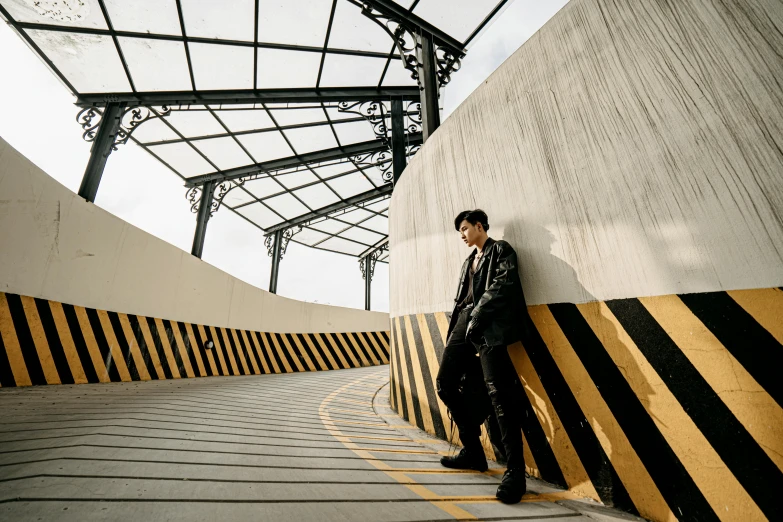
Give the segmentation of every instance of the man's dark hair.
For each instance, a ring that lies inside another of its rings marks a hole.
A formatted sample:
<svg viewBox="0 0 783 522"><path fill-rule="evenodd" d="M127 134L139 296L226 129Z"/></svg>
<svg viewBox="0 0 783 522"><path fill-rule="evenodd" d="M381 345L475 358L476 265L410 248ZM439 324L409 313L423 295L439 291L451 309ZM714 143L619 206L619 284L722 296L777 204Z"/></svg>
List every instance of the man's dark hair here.
<svg viewBox="0 0 783 522"><path fill-rule="evenodd" d="M480 222L485 231L489 230L488 218L486 213L480 209L476 209L474 210L468 210L460 212L456 217L454 222L456 231L459 231L460 225L464 219L474 226Z"/></svg>

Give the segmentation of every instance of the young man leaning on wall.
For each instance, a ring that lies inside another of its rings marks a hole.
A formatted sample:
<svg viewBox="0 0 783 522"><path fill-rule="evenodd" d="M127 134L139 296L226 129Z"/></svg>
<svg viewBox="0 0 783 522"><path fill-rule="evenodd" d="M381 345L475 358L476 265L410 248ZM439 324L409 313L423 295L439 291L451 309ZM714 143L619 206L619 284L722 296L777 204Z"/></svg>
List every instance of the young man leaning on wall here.
<svg viewBox="0 0 783 522"><path fill-rule="evenodd" d="M526 322L522 319L527 312L514 249L505 241L496 241L487 236L489 226L487 214L480 209L461 212L455 219L455 227L463 241L470 247L475 247L463 264L455 304L448 331L446 345L437 379L438 395L449 410L458 429L463 448L456 456L441 458L442 465L451 468L485 471L488 467L480 440L480 427L493 408L498 422L507 460L507 469L495 496L504 503L518 503L526 491L524 462L520 420L513 396L520 388L513 364L506 348L523 337Z"/></svg>

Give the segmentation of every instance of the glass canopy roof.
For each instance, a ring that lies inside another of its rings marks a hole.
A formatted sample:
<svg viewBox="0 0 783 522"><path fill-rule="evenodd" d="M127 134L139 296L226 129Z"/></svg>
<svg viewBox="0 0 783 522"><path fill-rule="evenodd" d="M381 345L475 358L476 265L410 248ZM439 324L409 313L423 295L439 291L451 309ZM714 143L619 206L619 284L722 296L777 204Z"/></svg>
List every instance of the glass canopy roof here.
<svg viewBox="0 0 783 522"><path fill-rule="evenodd" d="M150 117L133 129L132 139L186 182L191 203L196 203L200 184L208 178L218 183L215 207L225 207L268 233L277 226L296 230L291 240L309 246L355 256L366 254L385 242L388 231L388 206L390 195L390 100L393 95L404 100L406 155L414 154L421 142L417 82L412 79L388 30L388 20L371 18L363 12L381 6L428 23L463 51L505 4L506 0L387 0L378 2L345 0L0 0L0 13L77 98L77 105L99 112L107 102L124 102L129 107L145 106Z"/></svg>

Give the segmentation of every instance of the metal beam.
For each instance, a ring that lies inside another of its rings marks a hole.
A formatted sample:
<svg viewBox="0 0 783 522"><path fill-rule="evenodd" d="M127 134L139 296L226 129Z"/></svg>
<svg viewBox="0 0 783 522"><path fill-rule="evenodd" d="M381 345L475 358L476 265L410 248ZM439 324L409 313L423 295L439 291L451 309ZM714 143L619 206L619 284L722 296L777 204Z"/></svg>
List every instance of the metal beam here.
<svg viewBox="0 0 783 522"><path fill-rule="evenodd" d="M211 180L224 181L241 178L245 176L301 166L315 163L335 160L356 155L383 151L388 149L388 145L378 140L365 142L288 157L270 161L187 178L186 187L194 187ZM415 144L422 143L422 138L420 134L416 134L409 137L409 144Z"/></svg>
<svg viewBox="0 0 783 522"><path fill-rule="evenodd" d="M366 250L361 254L359 256L360 259L364 258L369 256L377 250L385 246L389 241L388 235L387 236Z"/></svg>
<svg viewBox="0 0 783 522"><path fill-rule="evenodd" d="M364 263L365 285L365 310L371 310L371 285L372 279L371 275L372 267L372 256L368 256L363 259L360 262Z"/></svg>
<svg viewBox="0 0 783 522"><path fill-rule="evenodd" d="M191 253L196 257L201 258L203 251L208 220L210 219L210 214L216 183L212 181L205 183L202 187L201 197L197 217L197 224L194 236Z"/></svg>
<svg viewBox="0 0 783 522"><path fill-rule="evenodd" d="M440 126L440 120L438 96L438 85L437 68L433 36L423 31L419 36L420 44L417 48L418 58L420 66L420 76L419 80L423 90L421 99L422 127L423 139L425 143L429 136Z"/></svg>
<svg viewBox="0 0 783 522"><path fill-rule="evenodd" d="M90 202L94 202L96 197L100 182L108 157L112 151L117 133L119 129L124 109L124 104L118 103L110 103L104 108L101 118L100 125L92 145L89 160L78 192L79 196Z"/></svg>
<svg viewBox="0 0 783 522"><path fill-rule="evenodd" d="M390 195L393 189L392 185L388 184L382 186L360 194L351 197L339 202L315 210L309 213L298 217L264 229L266 235L267 235L296 226L301 225L315 219L326 216L337 211L363 203L383 196Z"/></svg>
<svg viewBox="0 0 783 522"><path fill-rule="evenodd" d="M142 105L153 106L170 105L223 105L257 103L294 103L356 101L369 101L401 97L405 100L419 101L420 93L418 86L382 87L371 87L355 87L276 89L213 90L207 91L160 91L128 93L85 93L77 95L76 105L82 107L103 107L112 102L126 102L129 106Z"/></svg>
<svg viewBox="0 0 783 522"><path fill-rule="evenodd" d="M415 27L432 35L435 40L435 43L451 47L458 51L465 52L465 47L463 43L452 37L440 29L402 7L393 1L389 0L361 0L360 4L367 4L383 14L400 20L404 22L409 26ZM352 3L358 3L353 0Z"/></svg>
<svg viewBox="0 0 783 522"><path fill-rule="evenodd" d="M393 167L393 183L395 186L406 166L407 160L406 156L405 131L403 112L403 100L396 98L391 100L391 122L392 136L391 143Z"/></svg>
<svg viewBox="0 0 783 522"><path fill-rule="evenodd" d="M273 239L272 262L269 287L269 292L276 293L278 280L280 260L281 260L281 251L284 229L275 231Z"/></svg>

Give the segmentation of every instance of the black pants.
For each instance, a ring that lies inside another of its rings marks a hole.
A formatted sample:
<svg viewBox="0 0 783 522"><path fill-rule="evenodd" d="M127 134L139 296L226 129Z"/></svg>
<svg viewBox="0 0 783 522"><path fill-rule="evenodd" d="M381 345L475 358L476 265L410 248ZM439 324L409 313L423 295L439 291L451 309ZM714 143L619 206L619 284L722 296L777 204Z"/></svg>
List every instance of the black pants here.
<svg viewBox="0 0 783 522"><path fill-rule="evenodd" d="M521 391L515 369L505 346L488 346L484 344L478 347L478 357L474 346L464 339L471 309L461 310L454 328L447 341L437 378L438 395L450 411L453 419L458 428L461 442L468 449L480 449L480 426L493 410L497 419L506 456L508 468L524 469L524 461L519 408L514 399L514 394Z"/></svg>

